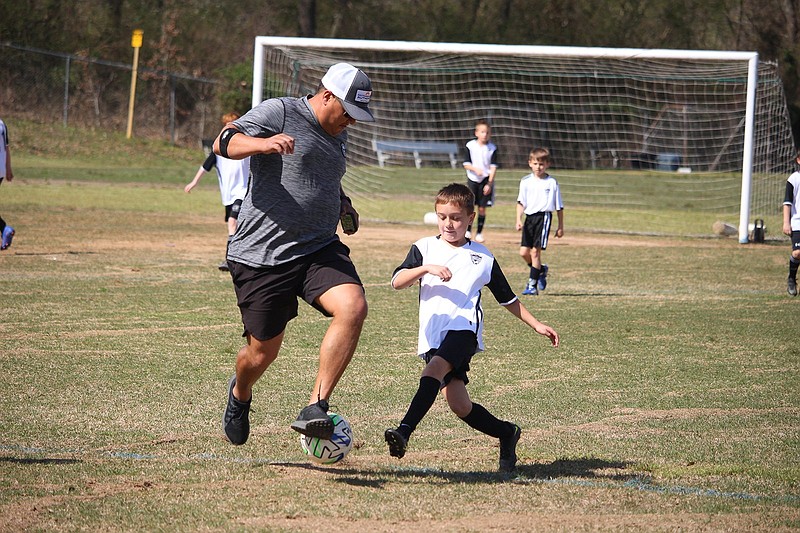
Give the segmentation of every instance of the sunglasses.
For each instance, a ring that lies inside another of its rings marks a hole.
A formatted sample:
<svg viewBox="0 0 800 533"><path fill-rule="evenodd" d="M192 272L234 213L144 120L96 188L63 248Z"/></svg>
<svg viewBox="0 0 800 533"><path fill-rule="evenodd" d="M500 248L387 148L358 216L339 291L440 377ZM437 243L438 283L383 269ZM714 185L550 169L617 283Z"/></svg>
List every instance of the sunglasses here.
<svg viewBox="0 0 800 533"><path fill-rule="evenodd" d="M348 119L352 119L351 115L348 114L344 105L344 102L338 97L335 98L339 101L339 102L342 108L343 114L344 117Z"/></svg>

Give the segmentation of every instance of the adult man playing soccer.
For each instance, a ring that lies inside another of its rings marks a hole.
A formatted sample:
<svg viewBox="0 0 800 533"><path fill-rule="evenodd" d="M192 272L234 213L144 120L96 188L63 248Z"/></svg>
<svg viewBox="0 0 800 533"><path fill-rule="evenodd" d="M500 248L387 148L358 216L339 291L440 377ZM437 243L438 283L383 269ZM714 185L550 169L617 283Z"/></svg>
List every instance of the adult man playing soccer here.
<svg viewBox="0 0 800 533"><path fill-rule="evenodd" d="M350 215L356 224L344 232L355 233L359 217L341 188L341 179L345 171L346 127L358 121L375 121L368 107L371 95L371 82L363 72L343 62L328 69L316 94L298 98L273 98L263 102L224 128L213 145L216 154L232 159L251 157L251 184L240 209L238 229L229 241L227 257L248 342L237 354L236 372L229 382L228 401L223 418L224 435L235 445L245 444L249 434L249 411L253 386L279 354L287 323L298 314L298 296L332 319L320 347L319 367L309 403L290 426L304 435L329 439L334 427L327 414L329 398L354 353L368 309L362 284L349 257L349 250L335 234L341 216Z"/></svg>

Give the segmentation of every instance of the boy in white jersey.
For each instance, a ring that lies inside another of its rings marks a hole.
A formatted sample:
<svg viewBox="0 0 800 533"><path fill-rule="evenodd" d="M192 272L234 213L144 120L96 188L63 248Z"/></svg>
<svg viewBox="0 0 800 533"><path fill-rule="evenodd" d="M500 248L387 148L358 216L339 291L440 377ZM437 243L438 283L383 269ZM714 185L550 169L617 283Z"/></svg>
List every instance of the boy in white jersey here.
<svg viewBox="0 0 800 533"><path fill-rule="evenodd" d="M197 171L192 181L183 188L187 194L196 186L203 175L215 166L218 179L222 203L225 209L225 221L228 231L228 236L233 236L237 228L237 222L243 199L247 191L250 168L250 157L239 160L228 159L217 155L212 151ZM239 113L231 112L222 116L221 121L224 126L240 117ZM222 271L229 271L227 260L221 263L218 268Z"/></svg>
<svg viewBox="0 0 800 533"><path fill-rule="evenodd" d="M546 288L548 268L541 260L542 251L546 249L552 222L552 212L557 212L558 225L555 236L560 239L563 235L563 203L557 181L547 173L550 163L550 152L544 148L534 148L529 154L529 163L532 173L521 179L516 209L516 231L522 231L521 242L519 253L530 269L529 279L522 294L527 295L535 295Z"/></svg>
<svg viewBox="0 0 800 533"><path fill-rule="evenodd" d="M480 119L476 123L474 131L475 138L465 144L465 156L463 165L467 174L467 184L475 198L475 203L478 207L478 218L476 232L474 240L480 243L484 242L483 232L486 216L486 208L493 204L495 175L498 167L497 160L497 146L490 141L491 135L491 127L486 120ZM467 238L471 238L471 224L467 231Z"/></svg>
<svg viewBox="0 0 800 533"><path fill-rule="evenodd" d="M435 205L440 235L421 239L413 244L404 262L393 272L392 285L396 290L420 283L420 297L418 354L426 362L417 391L399 427L385 430L385 437L391 456L402 458L406 451L409 437L433 404L440 389L452 411L471 427L500 440L500 471L513 471L517 461L516 446L521 434L520 427L511 422L499 420L481 405L472 402L466 388L470 360L475 353L483 350L483 312L481 306L481 289L486 285L501 305L540 334L549 338L553 346L559 346L559 337L555 330L534 318L515 295L496 260L487 248L466 238L467 229L474 219L474 196L466 186L454 183L441 189L436 198Z"/></svg>
<svg viewBox="0 0 800 533"><path fill-rule="evenodd" d="M800 171L796 171L791 174L787 180L785 195L783 206L783 232L791 237L792 249L789 260L789 273L787 281L787 291L790 296L795 296L798 294L797 285L797 272L800 265ZM795 162L800 166L800 149L796 154Z"/></svg>

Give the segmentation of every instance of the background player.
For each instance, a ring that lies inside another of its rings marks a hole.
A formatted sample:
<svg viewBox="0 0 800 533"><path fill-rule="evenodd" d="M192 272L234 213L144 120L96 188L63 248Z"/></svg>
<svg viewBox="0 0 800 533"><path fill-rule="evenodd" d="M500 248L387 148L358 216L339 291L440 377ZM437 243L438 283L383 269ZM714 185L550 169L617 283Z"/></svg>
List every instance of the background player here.
<svg viewBox="0 0 800 533"><path fill-rule="evenodd" d="M239 160L228 159L218 155L211 151L203 164L198 170L192 181L184 187L187 194L196 186L203 175L215 166L218 179L222 202L225 208L225 222L227 226L229 237L233 235L237 228L237 221L242 202L247 190L250 168L250 157ZM239 118L239 113L227 113L220 118L223 126ZM218 265L220 270L224 271L228 270L227 260Z"/></svg>
<svg viewBox="0 0 800 533"><path fill-rule="evenodd" d="M783 206L783 232L791 237L792 249L789 260L789 273L787 283L787 291L790 296L795 296L798 294L797 285L797 272L800 265L800 171L797 170L791 174L787 180L785 195ZM796 154L795 163L800 166L800 149Z"/></svg>
<svg viewBox="0 0 800 533"><path fill-rule="evenodd" d="M7 129L4 122L0 119L0 184L2 184L3 179L7 178L10 183L14 178L11 162ZM1 239L0 250L5 250L11 245L15 232L14 228L10 226L0 217L0 237Z"/></svg>
<svg viewBox="0 0 800 533"><path fill-rule="evenodd" d="M484 242L483 230L486 217L486 208L493 204L494 183L497 167L497 146L490 142L491 134L491 127L486 120L481 119L476 122L474 133L476 137L465 144L465 159L463 164L467 174L467 185L473 193L478 211L477 231L474 239L478 242ZM466 233L467 238L471 238L471 224Z"/></svg>
<svg viewBox="0 0 800 533"><path fill-rule="evenodd" d="M524 295L537 295L539 291L545 289L548 266L541 263L541 254L547 247L553 212L557 212L558 226L555 234L557 238L563 237L563 203L557 181L547 173L550 163L550 152L544 148L534 148L529 154L528 164L533 172L521 179L516 209L516 231L522 231L521 242L519 253L530 269L529 279L523 292ZM525 214L524 221L521 217Z"/></svg>

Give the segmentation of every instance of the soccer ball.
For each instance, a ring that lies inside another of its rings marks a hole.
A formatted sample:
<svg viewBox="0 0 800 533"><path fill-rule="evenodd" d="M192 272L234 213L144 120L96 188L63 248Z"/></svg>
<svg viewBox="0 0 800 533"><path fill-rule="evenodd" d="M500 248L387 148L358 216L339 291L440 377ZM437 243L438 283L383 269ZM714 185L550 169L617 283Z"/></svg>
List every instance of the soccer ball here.
<svg viewBox="0 0 800 533"><path fill-rule="evenodd" d="M346 418L341 415L334 413L327 413L334 424L334 432L330 440L300 435L300 443L303 451L308 457L312 461L319 464L332 464L341 461L349 452L352 448L353 443L352 430L350 425Z"/></svg>

